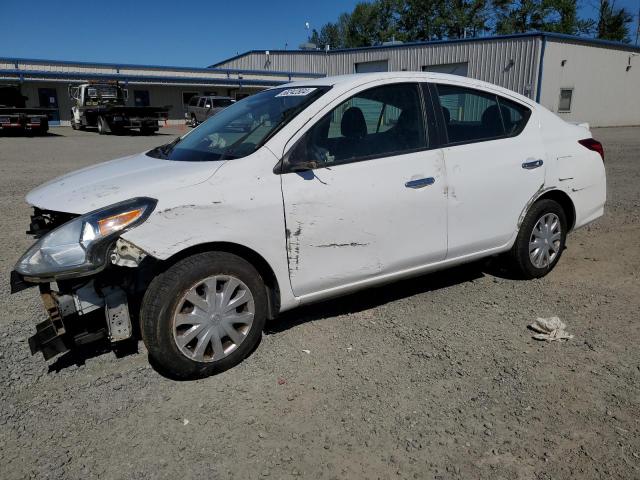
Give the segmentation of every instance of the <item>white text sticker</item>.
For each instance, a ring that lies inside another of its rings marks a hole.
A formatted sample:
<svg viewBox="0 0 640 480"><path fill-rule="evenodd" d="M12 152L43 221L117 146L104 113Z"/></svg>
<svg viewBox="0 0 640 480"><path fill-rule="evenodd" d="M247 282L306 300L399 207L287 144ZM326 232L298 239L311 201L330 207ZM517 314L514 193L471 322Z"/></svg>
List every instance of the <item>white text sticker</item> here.
<svg viewBox="0 0 640 480"><path fill-rule="evenodd" d="M317 89L315 88L295 88L293 89L288 89L284 90L278 94L277 93L276 97L299 96L305 96L311 93Z"/></svg>

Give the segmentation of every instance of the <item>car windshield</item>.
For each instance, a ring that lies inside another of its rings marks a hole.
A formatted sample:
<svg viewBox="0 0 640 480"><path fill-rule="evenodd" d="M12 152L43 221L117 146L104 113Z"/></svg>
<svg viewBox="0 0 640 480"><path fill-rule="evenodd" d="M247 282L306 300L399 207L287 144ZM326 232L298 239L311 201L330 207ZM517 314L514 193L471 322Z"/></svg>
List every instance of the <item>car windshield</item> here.
<svg viewBox="0 0 640 480"><path fill-rule="evenodd" d="M210 161L240 158L249 155L255 151L294 117L328 90L328 87L306 87L304 88L282 88L270 89L256 94L231 105L209 119L193 131L169 144L151 150L147 155L158 158L180 161Z"/></svg>

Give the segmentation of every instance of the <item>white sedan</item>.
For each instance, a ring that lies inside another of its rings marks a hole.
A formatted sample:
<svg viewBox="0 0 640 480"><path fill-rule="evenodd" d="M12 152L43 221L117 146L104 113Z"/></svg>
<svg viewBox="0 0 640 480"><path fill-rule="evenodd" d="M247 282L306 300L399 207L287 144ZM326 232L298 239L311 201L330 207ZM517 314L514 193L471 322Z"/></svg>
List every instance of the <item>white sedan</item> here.
<svg viewBox="0 0 640 480"><path fill-rule="evenodd" d="M17 263L11 281L13 292L38 284L49 315L30 340L32 354L40 350L46 358L88 341L104 337L116 345L135 337L138 330L157 366L176 378L195 378L217 373L242 361L259 342L266 319L297 306L498 254L515 275L528 279L545 276L560 260L568 233L602 216L606 191L603 145L592 138L588 126L569 124L530 99L502 88L467 78L429 73L396 72L341 76L285 85L258 93L231 106L176 141L141 154L118 159L63 176L28 193L27 200L34 208L30 230L38 240Z"/></svg>

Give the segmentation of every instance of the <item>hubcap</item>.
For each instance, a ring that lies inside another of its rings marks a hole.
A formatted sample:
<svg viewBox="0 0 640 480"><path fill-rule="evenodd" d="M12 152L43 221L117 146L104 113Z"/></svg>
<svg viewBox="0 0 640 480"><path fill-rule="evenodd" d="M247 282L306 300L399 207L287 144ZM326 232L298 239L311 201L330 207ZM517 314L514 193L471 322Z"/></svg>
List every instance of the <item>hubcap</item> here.
<svg viewBox="0 0 640 480"><path fill-rule="evenodd" d="M529 254L532 264L537 268L545 268L552 264L558 255L560 251L562 233L561 230L561 224L558 216L552 213L549 213L542 216L535 225L531 234L529 245Z"/></svg>
<svg viewBox="0 0 640 480"><path fill-rule="evenodd" d="M218 275L203 280L187 291L180 301L173 320L173 333L176 344L181 353L190 359L200 362L209 362L221 360L234 351L245 339L251 328L255 313L255 307L253 297L248 287L240 280L232 276Z"/></svg>

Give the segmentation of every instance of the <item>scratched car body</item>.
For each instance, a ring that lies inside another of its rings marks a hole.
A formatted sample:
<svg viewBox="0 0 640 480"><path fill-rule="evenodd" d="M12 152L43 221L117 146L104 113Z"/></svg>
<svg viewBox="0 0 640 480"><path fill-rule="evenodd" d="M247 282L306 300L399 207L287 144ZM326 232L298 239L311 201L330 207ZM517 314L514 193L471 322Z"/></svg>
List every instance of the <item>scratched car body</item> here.
<svg viewBox="0 0 640 480"><path fill-rule="evenodd" d="M227 369L245 358L259 342L265 321L293 307L494 255L516 275L525 278L543 277L559 262L568 232L602 216L606 197L604 153L586 125L569 124L532 100L497 86L462 77L425 73L399 72L326 78L269 89L232 105L176 141L150 151L90 167L54 180L28 193L27 200L34 208L30 232L39 239L17 263L11 279L14 292L38 284L49 317L38 325L29 345L47 358L95 339L120 345L139 332L157 366L176 378L202 377Z"/></svg>

